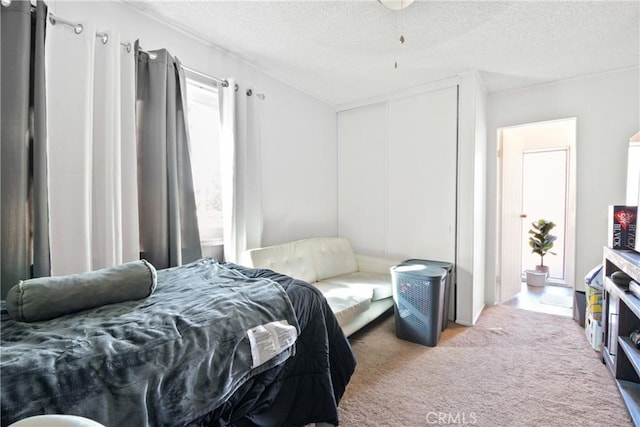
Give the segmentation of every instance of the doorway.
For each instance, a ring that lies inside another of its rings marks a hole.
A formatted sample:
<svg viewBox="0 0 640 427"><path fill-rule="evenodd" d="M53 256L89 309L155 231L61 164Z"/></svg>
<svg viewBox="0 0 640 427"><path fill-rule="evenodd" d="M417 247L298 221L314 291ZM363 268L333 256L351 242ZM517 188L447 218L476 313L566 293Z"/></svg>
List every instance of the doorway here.
<svg viewBox="0 0 640 427"><path fill-rule="evenodd" d="M500 302L506 302L528 287L523 285L523 276L526 270L533 270L540 261L539 256L531 253L528 243L530 224L541 219L553 221L556 225L551 234L556 235L557 239L552 250L555 254L547 254L544 259L545 265L550 265L550 273L545 286L560 286L574 288L575 244L575 184L576 118L570 118L502 128L498 130L499 180L499 200L498 219L500 238L498 261L500 274L497 283L497 294Z"/></svg>

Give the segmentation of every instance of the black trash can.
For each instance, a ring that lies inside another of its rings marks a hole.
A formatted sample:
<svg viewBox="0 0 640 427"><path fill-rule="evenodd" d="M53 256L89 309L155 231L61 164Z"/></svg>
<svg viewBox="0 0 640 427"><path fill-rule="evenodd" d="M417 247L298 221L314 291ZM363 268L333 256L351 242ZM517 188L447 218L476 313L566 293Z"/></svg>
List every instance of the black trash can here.
<svg viewBox="0 0 640 427"><path fill-rule="evenodd" d="M442 332L447 328L449 319L449 310L452 303L451 300L451 292L454 282L453 264L449 262L419 259L410 259L403 262L402 265L420 264L443 268L447 271L447 275L445 283L444 300L442 314Z"/></svg>
<svg viewBox="0 0 640 427"><path fill-rule="evenodd" d="M442 327L442 317L447 271L442 268L415 262L409 262L391 268L392 277L396 332L398 338L428 346L436 346L440 338Z"/></svg>
<svg viewBox="0 0 640 427"><path fill-rule="evenodd" d="M576 290L574 294L574 298L576 309L578 316L578 322L581 327L585 328L586 316L586 291L580 291Z"/></svg>

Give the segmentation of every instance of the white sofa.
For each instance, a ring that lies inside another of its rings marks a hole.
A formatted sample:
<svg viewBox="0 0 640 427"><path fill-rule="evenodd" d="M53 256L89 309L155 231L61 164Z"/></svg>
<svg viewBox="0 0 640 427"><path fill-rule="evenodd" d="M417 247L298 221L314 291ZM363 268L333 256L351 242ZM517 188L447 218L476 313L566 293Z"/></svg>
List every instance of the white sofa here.
<svg viewBox="0 0 640 427"><path fill-rule="evenodd" d="M349 239L342 237L326 237L300 240L267 247L252 249L247 252L247 263L252 267L269 269L307 282L314 285L322 292L336 316L345 334L349 336L385 312L393 306L390 268L403 260L355 254Z"/></svg>

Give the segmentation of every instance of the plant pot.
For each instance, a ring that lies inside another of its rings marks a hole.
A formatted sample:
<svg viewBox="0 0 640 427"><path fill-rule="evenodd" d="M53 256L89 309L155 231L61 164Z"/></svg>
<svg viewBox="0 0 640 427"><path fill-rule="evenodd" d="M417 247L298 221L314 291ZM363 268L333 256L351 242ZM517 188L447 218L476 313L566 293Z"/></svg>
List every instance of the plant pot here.
<svg viewBox="0 0 640 427"><path fill-rule="evenodd" d="M549 270L549 266L543 265L536 265L535 270L537 272L542 272L547 273L548 276Z"/></svg>
<svg viewBox="0 0 640 427"><path fill-rule="evenodd" d="M526 270L527 285L532 286L545 286L548 275L548 272L539 271L533 270Z"/></svg>

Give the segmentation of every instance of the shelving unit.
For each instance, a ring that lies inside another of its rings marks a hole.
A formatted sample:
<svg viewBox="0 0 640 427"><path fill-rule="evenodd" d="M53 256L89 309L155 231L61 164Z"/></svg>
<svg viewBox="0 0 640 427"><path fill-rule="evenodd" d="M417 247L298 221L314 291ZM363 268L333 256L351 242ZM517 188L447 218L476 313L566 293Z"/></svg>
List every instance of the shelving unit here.
<svg viewBox="0 0 640 427"><path fill-rule="evenodd" d="M603 263L605 280L603 298L603 325L604 337L602 353L603 362L607 365L616 380L619 389L635 425L640 427L640 351L632 342L629 336L633 331L640 328L640 300L625 287L618 285L611 280L611 275L616 271L622 271L629 275L636 282L640 283L640 253L628 250L614 250L605 246Z"/></svg>

